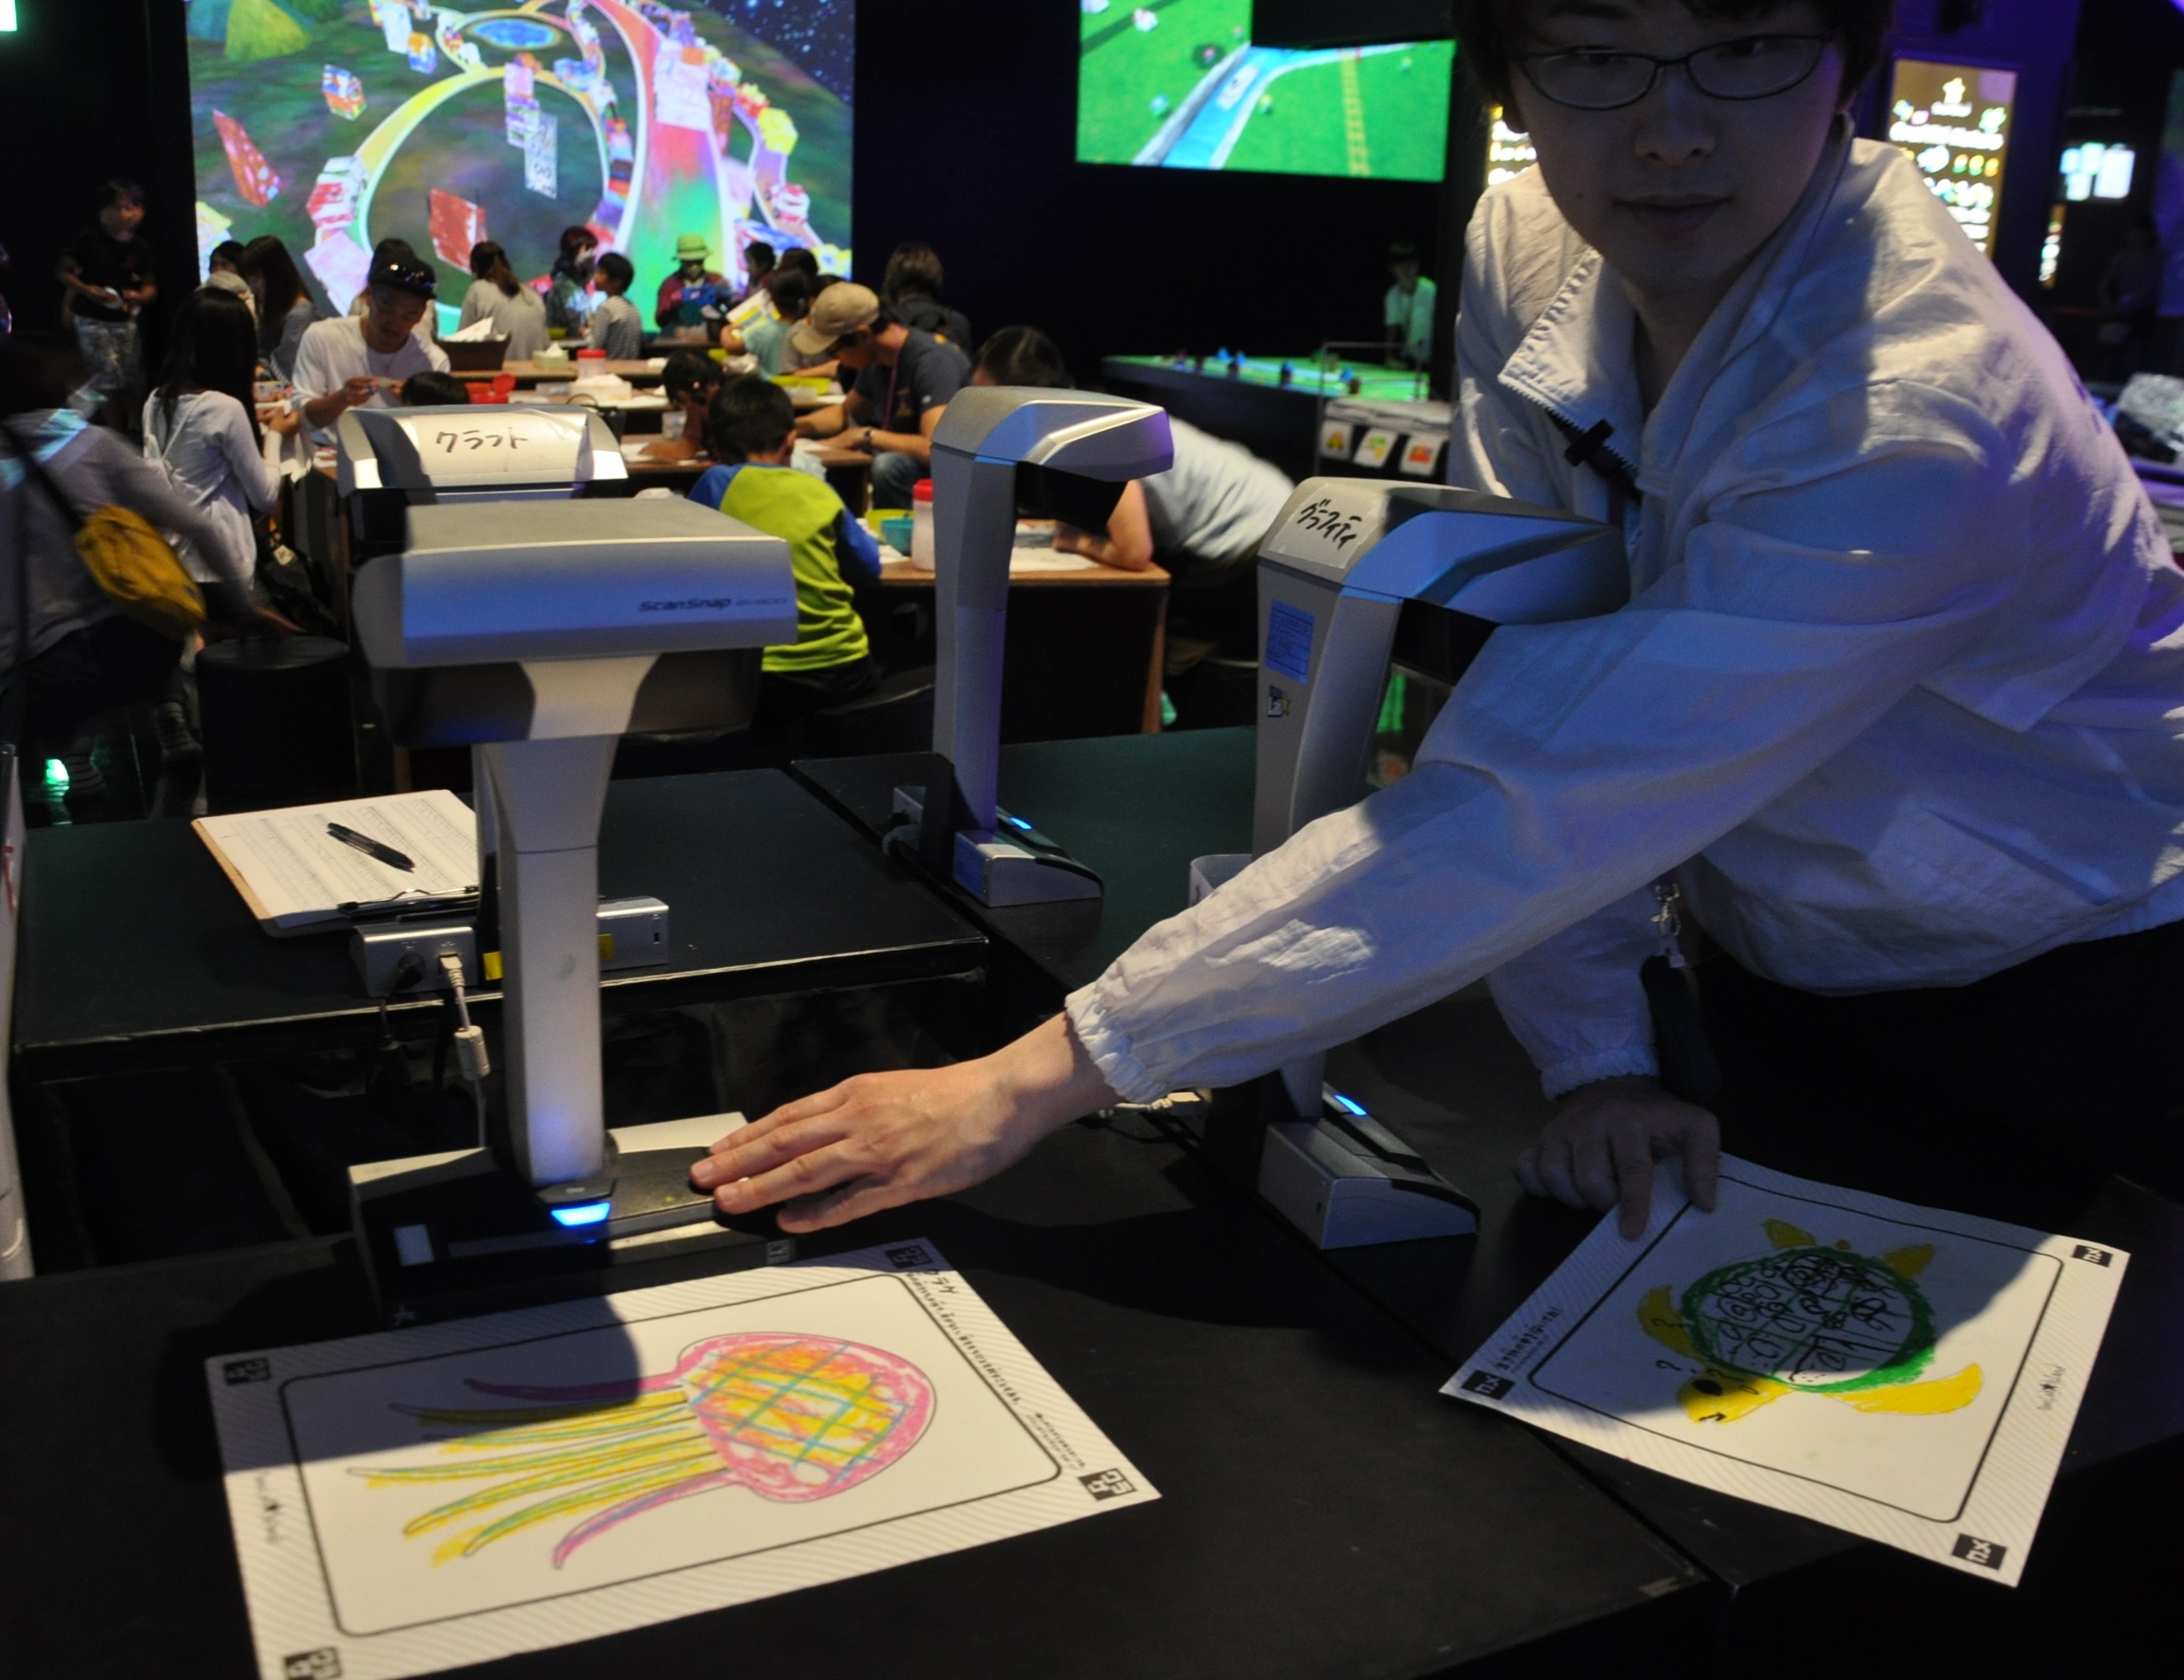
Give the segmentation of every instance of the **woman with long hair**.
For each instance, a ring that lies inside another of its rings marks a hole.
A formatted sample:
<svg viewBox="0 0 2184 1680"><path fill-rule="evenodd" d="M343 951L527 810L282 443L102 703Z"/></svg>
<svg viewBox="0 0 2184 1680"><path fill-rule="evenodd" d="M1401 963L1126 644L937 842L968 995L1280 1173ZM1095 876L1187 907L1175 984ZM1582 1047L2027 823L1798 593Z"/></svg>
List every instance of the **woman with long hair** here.
<svg viewBox="0 0 2184 1680"><path fill-rule="evenodd" d="M488 240L473 246L469 264L474 278L462 307L458 330L489 320L496 334L508 339L507 360L528 360L549 342L546 304L538 294L517 279L503 246Z"/></svg>
<svg viewBox="0 0 2184 1680"><path fill-rule="evenodd" d="M568 337L579 337L587 326L595 302L592 286L599 242L598 235L588 225L572 225L563 231L546 300L549 327L564 331Z"/></svg>
<svg viewBox="0 0 2184 1680"><path fill-rule="evenodd" d="M249 307L231 293L207 286L185 298L172 323L167 359L143 414L144 455L163 468L175 490L212 529L213 539L197 535L177 542L177 554L200 584L227 584L247 596L254 580L257 550L252 515L271 511L278 495L280 477L266 459L254 399L259 338ZM171 759L193 755L198 748L188 729L184 695L178 682L154 715L163 756ZM269 410L272 429L292 432L299 422L292 409Z"/></svg>
<svg viewBox="0 0 2184 1680"><path fill-rule="evenodd" d="M258 341L260 357L277 378L292 380L297 350L304 332L319 315L294 262L281 240L268 234L254 239L245 247L237 268L257 298Z"/></svg>

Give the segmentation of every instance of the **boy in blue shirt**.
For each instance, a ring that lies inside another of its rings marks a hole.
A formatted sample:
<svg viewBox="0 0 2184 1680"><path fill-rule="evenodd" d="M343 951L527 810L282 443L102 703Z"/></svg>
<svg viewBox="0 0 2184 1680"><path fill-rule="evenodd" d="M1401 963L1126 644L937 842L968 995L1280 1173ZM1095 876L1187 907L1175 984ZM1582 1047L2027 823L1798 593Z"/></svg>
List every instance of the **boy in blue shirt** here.
<svg viewBox="0 0 2184 1680"><path fill-rule="evenodd" d="M713 398L706 429L709 447L716 462L689 492L690 498L789 543L798 600L798 639L794 644L765 649L759 698L753 729L755 760L760 765L784 765L798 748L802 721L814 712L861 698L876 687L882 676L855 607L850 576L869 582L879 576L879 547L827 483L793 467L794 409L787 392L762 377L747 376L730 381Z"/></svg>

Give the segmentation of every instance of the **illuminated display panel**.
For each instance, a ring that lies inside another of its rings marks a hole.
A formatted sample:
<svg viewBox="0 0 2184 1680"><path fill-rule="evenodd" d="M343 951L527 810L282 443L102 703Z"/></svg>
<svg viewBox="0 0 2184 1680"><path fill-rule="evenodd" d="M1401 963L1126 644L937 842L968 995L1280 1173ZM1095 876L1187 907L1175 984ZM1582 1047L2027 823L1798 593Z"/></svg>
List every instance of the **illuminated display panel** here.
<svg viewBox="0 0 2184 1680"><path fill-rule="evenodd" d="M1487 151L1486 183L1490 187L1522 175L1537 162L1536 150L1528 135L1513 130L1505 122L1503 107L1490 107L1490 129Z"/></svg>
<svg viewBox="0 0 2184 1680"><path fill-rule="evenodd" d="M1895 62L1888 138L1910 157L1932 191L1981 252L1992 257L1994 231L2003 188L2018 77L2015 71L1907 58Z"/></svg>

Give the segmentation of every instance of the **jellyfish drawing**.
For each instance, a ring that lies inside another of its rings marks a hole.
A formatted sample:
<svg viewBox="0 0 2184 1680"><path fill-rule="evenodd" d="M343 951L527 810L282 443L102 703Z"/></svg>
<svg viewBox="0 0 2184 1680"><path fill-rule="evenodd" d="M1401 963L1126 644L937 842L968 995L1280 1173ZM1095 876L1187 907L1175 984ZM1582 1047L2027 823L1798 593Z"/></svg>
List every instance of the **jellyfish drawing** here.
<svg viewBox="0 0 2184 1680"><path fill-rule="evenodd" d="M646 1511L698 1494L740 1485L772 1502L806 1502L834 1497L872 1478L916 1446L934 1412L933 1384L917 1367L889 1352L833 1338L761 1332L712 1337L686 1348L671 1372L627 1382L561 1388L467 1382L478 1394L537 1404L476 1410L399 1406L442 1443L443 1460L428 1465L352 1468L376 1488L488 1483L410 1519L402 1532L409 1538L450 1530L432 1554L436 1566L543 1523L581 1518L555 1544L551 1562L558 1569L583 1544Z"/></svg>

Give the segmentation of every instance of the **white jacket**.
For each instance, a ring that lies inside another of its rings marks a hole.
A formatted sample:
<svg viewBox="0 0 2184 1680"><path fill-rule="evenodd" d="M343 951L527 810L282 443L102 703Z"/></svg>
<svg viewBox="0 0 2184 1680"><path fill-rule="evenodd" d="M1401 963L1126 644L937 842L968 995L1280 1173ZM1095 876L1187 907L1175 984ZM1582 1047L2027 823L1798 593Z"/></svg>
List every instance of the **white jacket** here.
<svg viewBox="0 0 2184 1680"><path fill-rule="evenodd" d="M1563 221L1535 171L1487 193L1471 225L1459 345L1461 414L1452 477L1485 489L1607 518L1607 480L1571 462L1555 414L1582 434L1600 426L1643 496L1628 518L1634 600L1605 619L1498 631L1460 685L1406 781L1302 832L1194 910L1156 926L1067 1005L1077 1032L1112 1085L1135 1099L1190 1084L1232 1084L1418 1008L1485 974L1553 1091L1656 1066L1638 967L1657 948L1649 883L1674 871L1706 928L1747 969L1795 987L1830 993L1967 983L2055 947L2184 917L2184 578L2124 454L2058 348L1893 149L1838 136L1802 203L1716 314L1649 417L1633 370L1634 314L1622 287Z"/></svg>

